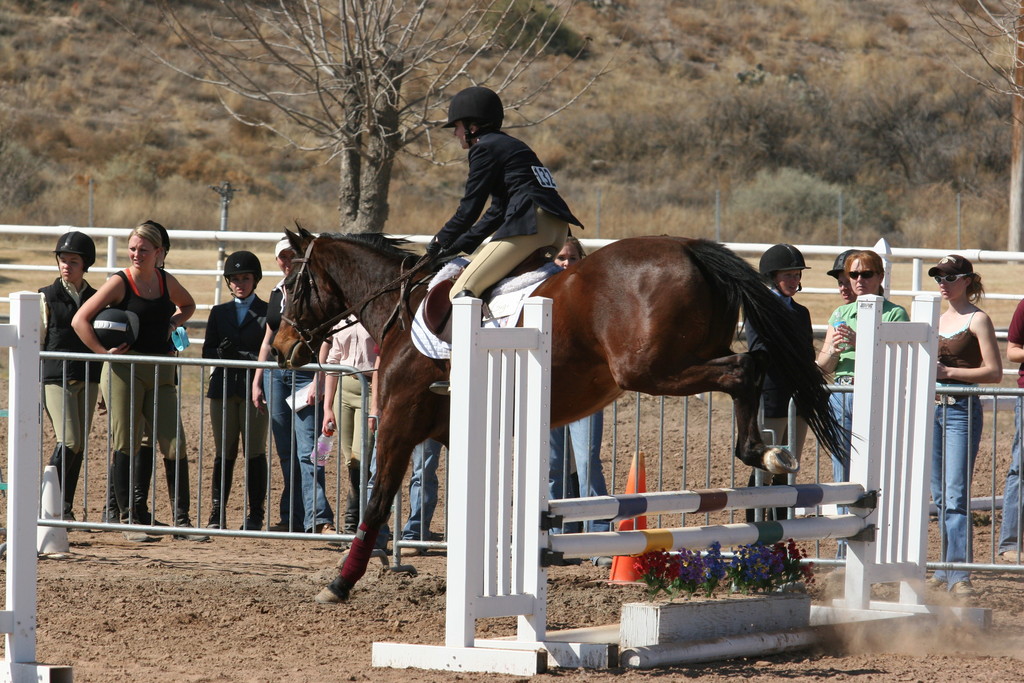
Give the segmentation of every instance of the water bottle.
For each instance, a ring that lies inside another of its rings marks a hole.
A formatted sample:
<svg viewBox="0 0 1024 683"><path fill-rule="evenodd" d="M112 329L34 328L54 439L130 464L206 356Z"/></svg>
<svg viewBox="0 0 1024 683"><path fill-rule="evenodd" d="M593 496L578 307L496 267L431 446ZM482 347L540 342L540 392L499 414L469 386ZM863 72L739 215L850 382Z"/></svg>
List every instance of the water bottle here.
<svg viewBox="0 0 1024 683"><path fill-rule="evenodd" d="M325 465L335 447L336 440L335 435L335 425L333 421L329 421L322 433L318 438L315 445L313 453L313 461L315 465L321 467Z"/></svg>

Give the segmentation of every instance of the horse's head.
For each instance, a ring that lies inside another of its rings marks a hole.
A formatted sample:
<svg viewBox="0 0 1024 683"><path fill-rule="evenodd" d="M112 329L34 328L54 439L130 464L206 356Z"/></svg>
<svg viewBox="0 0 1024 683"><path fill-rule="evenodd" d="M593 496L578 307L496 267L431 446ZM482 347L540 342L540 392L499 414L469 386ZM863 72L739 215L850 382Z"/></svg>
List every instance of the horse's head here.
<svg viewBox="0 0 1024 683"><path fill-rule="evenodd" d="M315 244L320 238L297 225L298 234L286 230L286 235L296 255L291 270L285 279L283 286L286 304L273 346L280 367L297 368L316 360L319 347L331 331L336 320L335 314L346 307L344 301L332 296L327 296L324 288L325 284L320 265L316 261Z"/></svg>
<svg viewBox="0 0 1024 683"><path fill-rule="evenodd" d="M282 367L295 368L316 360L320 346L350 316L359 320L380 343L380 338L400 313L400 298L413 276L420 272L420 268L407 268L418 257L402 248L405 240L386 237L378 233L317 236L298 226L298 234L285 230L296 256L291 271L284 280L285 308L273 345L278 362Z"/></svg>

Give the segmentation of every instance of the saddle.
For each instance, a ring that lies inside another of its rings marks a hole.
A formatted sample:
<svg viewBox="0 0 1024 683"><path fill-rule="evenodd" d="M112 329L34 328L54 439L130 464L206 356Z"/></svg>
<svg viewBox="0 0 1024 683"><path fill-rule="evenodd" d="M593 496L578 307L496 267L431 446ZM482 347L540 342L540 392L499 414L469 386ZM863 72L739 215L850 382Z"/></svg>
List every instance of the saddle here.
<svg viewBox="0 0 1024 683"><path fill-rule="evenodd" d="M445 277L436 283L432 283L424 300L422 310L424 323L429 331L446 343L451 343L451 316L452 308L450 298L451 290L464 267L458 269L449 277ZM539 270L552 261L551 247L543 247L536 250L520 263L502 282L510 278L515 278L527 273ZM498 285L494 285L481 293L481 297L486 303ZM439 275L445 272L443 268Z"/></svg>

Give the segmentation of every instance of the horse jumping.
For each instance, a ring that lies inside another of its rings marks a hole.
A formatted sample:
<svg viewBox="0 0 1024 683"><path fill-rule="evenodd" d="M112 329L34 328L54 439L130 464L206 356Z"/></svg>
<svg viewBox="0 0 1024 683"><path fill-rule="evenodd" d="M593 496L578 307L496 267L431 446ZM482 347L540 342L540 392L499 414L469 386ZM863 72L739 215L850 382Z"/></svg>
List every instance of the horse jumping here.
<svg viewBox="0 0 1024 683"><path fill-rule="evenodd" d="M608 245L581 262L545 281L533 295L553 299L551 427L563 425L600 410L626 391L675 396L722 390L734 399L737 429L736 455L744 464L774 473L795 472L800 461L784 449L764 446L756 420L763 372L768 361L784 369L795 390L795 403L825 449L841 454L842 430L828 410L828 391L819 369L800 347L811 342L793 325L788 311L751 266L721 244L707 240L662 236L629 238ZM427 278L432 270L398 240L375 234L325 235L317 237L300 227L297 234L286 231L296 253L302 255L285 283L287 306L273 346L282 367L300 367L316 358L316 351L342 316L356 315L380 346L380 365L376 385L379 420L376 482L362 524L337 578L316 597L320 602L345 601L364 572L394 496L400 487L414 446L429 438L448 444L449 398L429 392L430 384L447 378L449 362L425 357L414 348L410 335L414 310L425 294L425 286L407 284ZM735 353L731 348L741 308L765 339L768 353Z"/></svg>

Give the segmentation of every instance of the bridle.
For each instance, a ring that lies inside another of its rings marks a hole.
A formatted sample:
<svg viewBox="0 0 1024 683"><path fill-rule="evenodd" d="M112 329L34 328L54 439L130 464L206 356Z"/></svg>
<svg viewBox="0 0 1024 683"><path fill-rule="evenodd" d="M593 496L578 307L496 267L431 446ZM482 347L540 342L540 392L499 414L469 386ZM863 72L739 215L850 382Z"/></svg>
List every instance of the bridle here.
<svg viewBox="0 0 1024 683"><path fill-rule="evenodd" d="M400 316L403 303L411 316L409 300L411 292L415 287L428 281L430 275L414 282L413 275L431 259L425 255L416 260L412 267L407 269L403 259L399 275L340 312L331 316L316 326L309 328L286 316L281 318L293 328L314 359L319 355L313 344L316 338L327 339L337 332L348 328L360 321L367 306L380 296L398 289L400 293L397 302L376 339L382 344L385 336L397 320L401 329L405 329L405 320ZM286 300L296 304L305 295L303 286L309 290L310 303L316 303L323 311L324 303L309 265L310 256L315 240L310 240L302 257L297 257L292 260L293 265L298 264L290 291L285 290Z"/></svg>

